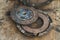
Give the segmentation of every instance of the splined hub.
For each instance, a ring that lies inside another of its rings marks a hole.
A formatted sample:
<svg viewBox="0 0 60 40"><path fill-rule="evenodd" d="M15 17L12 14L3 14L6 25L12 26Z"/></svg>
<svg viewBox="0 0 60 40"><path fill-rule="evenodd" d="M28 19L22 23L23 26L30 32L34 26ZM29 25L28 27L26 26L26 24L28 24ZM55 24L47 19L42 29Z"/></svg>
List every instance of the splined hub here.
<svg viewBox="0 0 60 40"><path fill-rule="evenodd" d="M51 21L49 20L51 20L49 16L43 13L39 12L38 13L38 9L37 11L36 9L23 6L24 7L21 6L17 8L11 11L13 12L9 13L11 14L11 18L17 23L17 27L19 30L20 31L27 36L42 36L44 34L48 33L51 27Z"/></svg>
<svg viewBox="0 0 60 40"><path fill-rule="evenodd" d="M16 12L17 17L18 17L22 20L27 20L32 18L32 11L28 9L22 8L20 10Z"/></svg>

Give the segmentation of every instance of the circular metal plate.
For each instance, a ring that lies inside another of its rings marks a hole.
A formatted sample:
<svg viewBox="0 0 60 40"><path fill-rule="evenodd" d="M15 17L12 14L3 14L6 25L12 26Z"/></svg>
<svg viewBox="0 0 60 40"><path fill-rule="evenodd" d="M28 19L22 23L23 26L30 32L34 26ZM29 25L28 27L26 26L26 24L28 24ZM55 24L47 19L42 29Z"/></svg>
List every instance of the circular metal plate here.
<svg viewBox="0 0 60 40"><path fill-rule="evenodd" d="M24 34L28 36L41 36L47 33L49 33L47 32L51 29L51 25L50 22L49 17L43 14L39 13L38 12L39 17L36 22L33 23L28 25L18 25L17 23L17 28Z"/></svg>
<svg viewBox="0 0 60 40"><path fill-rule="evenodd" d="M49 18L46 16L42 14L39 14L39 17L43 20L43 24L41 28L35 28L37 29L33 28L32 28L28 26L22 26L22 28L26 31L30 32L31 33L38 34L36 33L42 32L48 28L50 23L49 22Z"/></svg>
<svg viewBox="0 0 60 40"><path fill-rule="evenodd" d="M30 24L36 21L38 17L36 10L33 8L26 7L24 6L20 6L20 7L13 9L11 13L9 14L11 14L11 18L17 23L27 25L25 24Z"/></svg>
<svg viewBox="0 0 60 40"><path fill-rule="evenodd" d="M39 7L44 6L50 3L51 2L53 1L51 0L21 0L24 4L25 5L35 7Z"/></svg>

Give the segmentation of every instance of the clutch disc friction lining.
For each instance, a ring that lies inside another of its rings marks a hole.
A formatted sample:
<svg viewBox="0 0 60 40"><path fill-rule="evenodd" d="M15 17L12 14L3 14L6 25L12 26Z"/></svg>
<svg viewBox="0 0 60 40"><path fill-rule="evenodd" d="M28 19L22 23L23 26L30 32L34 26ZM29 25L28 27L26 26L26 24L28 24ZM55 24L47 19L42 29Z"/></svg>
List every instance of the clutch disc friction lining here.
<svg viewBox="0 0 60 40"><path fill-rule="evenodd" d="M34 8L24 7L25 6L21 6L16 9L13 9L11 13L9 14L11 14L11 18L17 23L27 25L25 24L30 24L36 21L38 17L37 13Z"/></svg>

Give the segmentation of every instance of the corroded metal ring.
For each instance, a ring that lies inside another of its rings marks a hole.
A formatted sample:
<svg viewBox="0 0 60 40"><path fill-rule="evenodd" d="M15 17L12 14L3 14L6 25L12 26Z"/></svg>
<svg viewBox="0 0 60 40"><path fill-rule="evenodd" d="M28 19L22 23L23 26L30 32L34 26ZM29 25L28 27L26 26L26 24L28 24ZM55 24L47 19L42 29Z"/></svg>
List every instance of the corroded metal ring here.
<svg viewBox="0 0 60 40"><path fill-rule="evenodd" d="M41 18L43 20L43 25L41 27L35 28L33 26L29 26L29 25L22 25L20 26L20 25L17 25L17 27L24 34L28 36L42 36L43 34L45 34L49 32L49 30L51 29L51 23L49 17L43 14L39 13L39 18ZM38 23L41 23L41 22L38 22ZM37 23L35 22L36 25ZM32 24L33 25L33 23ZM39 19L38 19L39 20ZM39 24L38 24L39 25ZM33 28L32 27L33 27Z"/></svg>
<svg viewBox="0 0 60 40"><path fill-rule="evenodd" d="M21 33L22 33L26 36L35 37L35 36L39 36L39 37L44 35L45 34L46 34L51 30L52 26L50 25L47 29L42 32L40 32L36 34L28 32L23 29L21 25L17 24L17 27Z"/></svg>
<svg viewBox="0 0 60 40"><path fill-rule="evenodd" d="M49 22L49 18L42 14L39 14L39 16L43 21L43 26L40 28L34 29L30 27L26 26L22 26L24 30L29 31L27 32L35 33L35 34L43 31L47 29L50 23Z"/></svg>
<svg viewBox="0 0 60 40"><path fill-rule="evenodd" d="M17 23L27 25L25 24L30 24L36 21L38 17L37 12L34 8L30 8L25 6L22 6L18 7L16 10L16 8L12 10L13 11L9 14L11 14L11 18Z"/></svg>

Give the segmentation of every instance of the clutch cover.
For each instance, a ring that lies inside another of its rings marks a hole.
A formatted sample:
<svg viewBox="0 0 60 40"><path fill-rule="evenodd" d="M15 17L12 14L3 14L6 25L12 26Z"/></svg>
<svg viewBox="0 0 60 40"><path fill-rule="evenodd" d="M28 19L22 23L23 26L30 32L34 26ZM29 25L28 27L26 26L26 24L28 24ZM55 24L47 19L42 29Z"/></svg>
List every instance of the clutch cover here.
<svg viewBox="0 0 60 40"><path fill-rule="evenodd" d="M52 2L52 0L21 0L19 1L23 2L24 5L37 8L40 7L44 6Z"/></svg>
<svg viewBox="0 0 60 40"><path fill-rule="evenodd" d="M23 25L17 24L17 28L18 28L20 32L27 36L33 37L36 36L41 36L45 34L46 34L51 30L52 26L51 24L52 24L50 17L42 13L38 13L38 17L39 16L37 20L33 23L28 25Z"/></svg>
<svg viewBox="0 0 60 40"><path fill-rule="evenodd" d="M21 33L22 33L27 36L41 36L48 33L51 29L51 18L47 15L39 11L39 13L37 9L32 8L24 6L20 6L17 8L15 8L11 11L10 16L12 19L13 20L16 22L17 27Z"/></svg>

